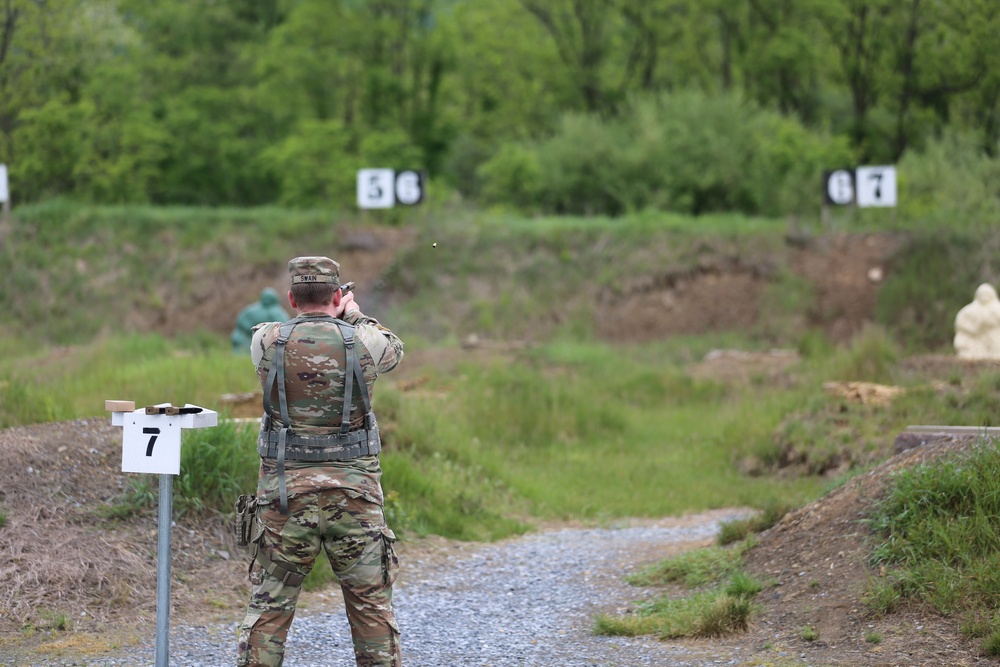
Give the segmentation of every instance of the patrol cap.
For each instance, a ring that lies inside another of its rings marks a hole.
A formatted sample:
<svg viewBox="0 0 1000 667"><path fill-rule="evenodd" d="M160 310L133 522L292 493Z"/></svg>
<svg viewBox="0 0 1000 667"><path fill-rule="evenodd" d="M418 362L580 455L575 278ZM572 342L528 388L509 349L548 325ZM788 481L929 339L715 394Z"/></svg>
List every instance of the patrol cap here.
<svg viewBox="0 0 1000 667"><path fill-rule="evenodd" d="M295 258L289 261L288 266L292 285L303 283L331 283L339 286L339 263L327 257L321 256L307 256Z"/></svg>

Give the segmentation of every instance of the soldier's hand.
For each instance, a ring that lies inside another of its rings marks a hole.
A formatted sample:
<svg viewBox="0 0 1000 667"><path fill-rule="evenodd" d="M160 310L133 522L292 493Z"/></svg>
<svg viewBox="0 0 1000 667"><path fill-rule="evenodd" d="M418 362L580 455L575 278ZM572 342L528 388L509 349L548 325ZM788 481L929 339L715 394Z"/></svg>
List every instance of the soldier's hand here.
<svg viewBox="0 0 1000 667"><path fill-rule="evenodd" d="M339 307L335 310L335 317L341 317L345 314L355 310L361 310L355 300L353 291L342 295Z"/></svg>

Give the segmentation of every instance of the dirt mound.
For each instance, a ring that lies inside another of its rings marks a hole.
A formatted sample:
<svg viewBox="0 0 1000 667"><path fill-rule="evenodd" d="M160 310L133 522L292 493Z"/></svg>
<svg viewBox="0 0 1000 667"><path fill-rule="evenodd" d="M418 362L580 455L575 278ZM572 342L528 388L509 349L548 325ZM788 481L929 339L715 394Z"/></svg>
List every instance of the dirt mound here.
<svg viewBox="0 0 1000 667"><path fill-rule="evenodd" d="M759 656L794 656L810 664L876 667L893 665L924 666L981 664L987 662L974 645L959 637L958 622L912 607L878 620L867 612L861 601L869 579L885 575L868 564L870 532L864 522L874 500L880 496L894 471L967 449L977 441L976 437L953 436L901 453L810 505L788 514L781 522L760 536L760 545L748 553L747 571L762 581L775 581L777 586L765 590L759 598L764 608L746 636L727 639L724 643L754 650ZM808 628L815 639L804 639ZM878 644L868 640L875 636L882 638Z"/></svg>
<svg viewBox="0 0 1000 667"><path fill-rule="evenodd" d="M129 490L128 477L120 472L122 429L110 425L110 419L95 418L0 430L0 448L5 454L5 464L0 467L0 503L17 510L8 512L6 524L0 531L0 637L32 639L36 632L61 627L89 633L111 627L130 627L155 621L157 524L155 515L118 520L105 510L114 496ZM223 517L177 518L172 538L174 567L185 576L175 579L172 598L176 612L182 617L226 610L238 616L238 599L246 596L245 571L230 560L238 556Z"/></svg>
<svg viewBox="0 0 1000 667"><path fill-rule="evenodd" d="M604 337L642 342L672 336L737 330L750 331L772 317L769 291L776 281L778 269L768 261L751 262L739 255L731 256L721 251L702 257L694 268L683 270L667 270L634 277L604 309L597 328ZM886 266L901 246L903 237L887 234L845 234L806 238L789 238L785 252L788 268L814 295L807 312L798 314L803 324L824 330L833 342L846 342L873 319L879 289L884 279ZM630 322L630 327L621 327L621 322Z"/></svg>
<svg viewBox="0 0 1000 667"><path fill-rule="evenodd" d="M199 330L213 331L228 337L241 309L258 300L263 289L269 286L279 292L282 307L292 312L287 300L288 276L286 263L282 262L267 266L253 266L237 264L227 267L225 280L210 280L196 288L194 294L182 296L171 284L160 284L154 300L158 307L136 308L129 313L129 328L171 336ZM356 227L344 225L338 234L341 244L331 252L343 267L343 279L356 281L359 302L371 308L376 297L376 286L386 268L413 237L415 230L398 227L376 226ZM203 263L210 265L219 259L209 256ZM311 252L319 252L314 249L304 249Z"/></svg>

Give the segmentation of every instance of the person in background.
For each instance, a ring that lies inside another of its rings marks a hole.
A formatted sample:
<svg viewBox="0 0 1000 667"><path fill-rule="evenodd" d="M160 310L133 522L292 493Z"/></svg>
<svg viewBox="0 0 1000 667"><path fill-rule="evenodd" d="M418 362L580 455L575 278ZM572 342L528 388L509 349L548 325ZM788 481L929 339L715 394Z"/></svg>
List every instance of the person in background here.
<svg viewBox="0 0 1000 667"><path fill-rule="evenodd" d="M261 291L259 301L249 305L242 309L236 319L236 324L231 334L232 352L241 354L245 353L249 346L253 328L257 324L276 321L282 322L289 319L288 313L280 306L278 292L269 286Z"/></svg>

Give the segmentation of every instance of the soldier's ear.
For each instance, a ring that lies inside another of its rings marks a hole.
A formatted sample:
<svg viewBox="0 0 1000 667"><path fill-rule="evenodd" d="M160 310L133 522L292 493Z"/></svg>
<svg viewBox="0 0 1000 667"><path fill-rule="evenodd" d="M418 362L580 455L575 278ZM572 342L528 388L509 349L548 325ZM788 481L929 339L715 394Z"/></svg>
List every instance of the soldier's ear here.
<svg viewBox="0 0 1000 667"><path fill-rule="evenodd" d="M293 296L291 291L289 290L287 294L288 300L290 305L293 309L297 309L298 307Z"/></svg>
<svg viewBox="0 0 1000 667"><path fill-rule="evenodd" d="M342 291L338 288L333 295L332 305L335 307L339 307L342 299Z"/></svg>

